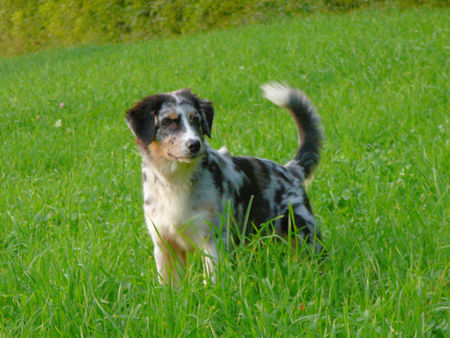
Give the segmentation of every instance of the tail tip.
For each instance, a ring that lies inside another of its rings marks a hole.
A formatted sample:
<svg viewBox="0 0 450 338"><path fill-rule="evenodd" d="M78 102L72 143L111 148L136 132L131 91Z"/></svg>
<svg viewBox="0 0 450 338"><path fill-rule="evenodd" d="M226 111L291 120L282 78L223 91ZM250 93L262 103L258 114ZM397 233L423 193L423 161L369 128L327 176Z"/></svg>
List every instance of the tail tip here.
<svg viewBox="0 0 450 338"><path fill-rule="evenodd" d="M273 103L279 106L283 107L287 107L289 104L289 97L291 88L284 84L277 82L270 82L262 85L261 88L264 94L264 97Z"/></svg>

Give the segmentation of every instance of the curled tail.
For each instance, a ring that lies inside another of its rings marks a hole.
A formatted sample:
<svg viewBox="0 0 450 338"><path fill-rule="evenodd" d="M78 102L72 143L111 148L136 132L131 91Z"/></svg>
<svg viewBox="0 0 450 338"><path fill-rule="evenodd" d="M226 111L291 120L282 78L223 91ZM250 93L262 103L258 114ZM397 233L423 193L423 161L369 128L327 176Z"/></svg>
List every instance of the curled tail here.
<svg viewBox="0 0 450 338"><path fill-rule="evenodd" d="M286 166L299 165L304 169L305 179L311 175L318 163L320 158L319 154L323 135L320 123L320 116L317 114L308 97L298 89L292 88L279 83L274 82L262 85L262 89L266 98L275 104L288 110L294 119L298 132L299 141L298 139L299 146L294 159Z"/></svg>

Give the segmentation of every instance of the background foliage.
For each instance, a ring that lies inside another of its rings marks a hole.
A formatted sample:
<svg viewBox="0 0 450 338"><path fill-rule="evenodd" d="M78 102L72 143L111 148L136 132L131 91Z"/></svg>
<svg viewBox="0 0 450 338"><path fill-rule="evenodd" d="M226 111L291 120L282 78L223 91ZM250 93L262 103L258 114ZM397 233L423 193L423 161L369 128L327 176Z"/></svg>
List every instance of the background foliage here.
<svg viewBox="0 0 450 338"><path fill-rule="evenodd" d="M186 33L257 22L266 22L275 17L296 15L302 13L337 11L345 11L360 7L377 6L409 7L418 5L433 6L447 6L450 0L279 0L150 0L68 0L64 1L54 0L0 0L0 54L16 54L51 47L64 47L81 44L128 41L152 37Z"/></svg>

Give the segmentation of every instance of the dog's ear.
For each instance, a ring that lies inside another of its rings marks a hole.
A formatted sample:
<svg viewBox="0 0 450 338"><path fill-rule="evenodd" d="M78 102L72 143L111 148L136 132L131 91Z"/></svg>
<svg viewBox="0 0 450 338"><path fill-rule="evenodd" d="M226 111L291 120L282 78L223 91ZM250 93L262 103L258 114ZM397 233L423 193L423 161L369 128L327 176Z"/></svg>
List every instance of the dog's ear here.
<svg viewBox="0 0 450 338"><path fill-rule="evenodd" d="M205 134L210 138L211 138L211 134L212 126L214 115L214 111L213 106L211 102L207 100L199 99L200 113L201 111L202 119L202 128Z"/></svg>
<svg viewBox="0 0 450 338"><path fill-rule="evenodd" d="M156 121L157 114L165 100L164 96L158 94L156 95L148 96L139 102L133 107L126 112L126 121L133 133L142 144L147 145L154 141L156 128Z"/></svg>

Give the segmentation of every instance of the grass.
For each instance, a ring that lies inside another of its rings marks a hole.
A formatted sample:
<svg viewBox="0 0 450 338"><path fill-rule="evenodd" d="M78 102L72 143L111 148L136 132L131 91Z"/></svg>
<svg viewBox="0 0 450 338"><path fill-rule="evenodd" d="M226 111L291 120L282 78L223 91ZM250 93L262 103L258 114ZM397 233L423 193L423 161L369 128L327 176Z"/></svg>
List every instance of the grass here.
<svg viewBox="0 0 450 338"><path fill-rule="evenodd" d="M344 15L314 15L275 23L126 45L96 46L44 52L21 57L0 59L0 187L0 336L153 336L240 336L446 336L448 332L448 285L449 269L448 192L449 153L448 114L448 9L399 11L362 11ZM216 113L211 143L215 148L225 144L233 154L249 154L287 163L296 149L295 127L287 114L263 99L258 86L267 80L283 80L306 91L322 115L326 136L322 160L309 194L330 255L322 265L313 259L295 259L286 246L271 239L255 238L249 246L239 247L220 264L218 285L203 287L198 258L194 258L178 291L158 284L151 243L144 225L139 158L132 136L123 119L123 112L140 98L150 93L192 87L196 93L214 101Z"/></svg>

